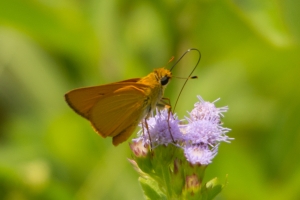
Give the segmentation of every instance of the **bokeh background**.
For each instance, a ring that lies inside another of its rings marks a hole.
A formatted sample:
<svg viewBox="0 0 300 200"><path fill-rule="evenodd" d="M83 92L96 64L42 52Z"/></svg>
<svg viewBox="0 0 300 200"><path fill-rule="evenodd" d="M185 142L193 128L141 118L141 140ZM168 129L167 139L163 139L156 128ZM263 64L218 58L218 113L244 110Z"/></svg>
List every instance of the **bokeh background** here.
<svg viewBox="0 0 300 200"><path fill-rule="evenodd" d="M218 176L221 182L225 182L228 173L227 185L217 199L243 200L262 199L300 199L300 102L300 51L299 47L300 31L300 3L295 0L186 0L172 1L168 0L138 1L108 0L0 0L0 199L11 200L38 199L142 199L143 195L137 180L138 176L127 160L131 155L127 141L115 148L111 143L111 139L103 139L94 132L87 121L73 112L64 101L64 94L73 88L102 84L146 75L156 68L165 66L173 55L176 59L189 48L194 47L202 51L202 59L194 74L200 79L189 81L180 98L176 111L181 118L192 108L198 94L209 102L221 97L216 106L229 106L229 110L224 119L224 126L233 129L228 135L236 139L230 144L221 144L219 153L207 170L205 180ZM197 61L197 52L190 52L172 72L177 76L187 76ZM173 79L165 94L174 104L183 81L179 79Z"/></svg>

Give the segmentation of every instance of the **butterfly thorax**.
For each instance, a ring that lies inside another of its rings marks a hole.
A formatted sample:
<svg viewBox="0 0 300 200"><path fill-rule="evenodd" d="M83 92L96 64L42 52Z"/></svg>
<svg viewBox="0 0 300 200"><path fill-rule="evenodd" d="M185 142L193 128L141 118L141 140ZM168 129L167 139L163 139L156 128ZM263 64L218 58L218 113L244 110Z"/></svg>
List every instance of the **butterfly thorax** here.
<svg viewBox="0 0 300 200"><path fill-rule="evenodd" d="M145 93L146 98L145 105L148 108L144 111L148 112L145 114L149 115L156 107L163 97L164 93L164 91L172 76L171 72L168 70L164 68L160 68L156 69L151 73L145 77L140 79L138 82L143 84L146 86Z"/></svg>

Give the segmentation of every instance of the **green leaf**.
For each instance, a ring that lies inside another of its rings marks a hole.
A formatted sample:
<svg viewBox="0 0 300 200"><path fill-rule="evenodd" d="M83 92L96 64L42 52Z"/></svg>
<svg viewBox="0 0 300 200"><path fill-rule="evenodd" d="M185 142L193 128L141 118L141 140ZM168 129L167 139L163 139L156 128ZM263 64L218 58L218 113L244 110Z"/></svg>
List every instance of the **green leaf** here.
<svg viewBox="0 0 300 200"><path fill-rule="evenodd" d="M148 179L142 178L140 176L139 181L143 189L146 199L155 200L162 200L167 199L166 197L159 188L156 181L153 180L149 178Z"/></svg>
<svg viewBox="0 0 300 200"><path fill-rule="evenodd" d="M214 199L222 190L223 186L221 185L217 185L215 186L211 188L209 188L211 189L207 191L207 196L208 194L207 199L209 200Z"/></svg>
<svg viewBox="0 0 300 200"><path fill-rule="evenodd" d="M213 199L221 192L223 188L226 184L226 183L223 185L218 183L218 179L216 178L211 179L213 180L208 181L205 185L206 187L202 195L202 199L212 200Z"/></svg>

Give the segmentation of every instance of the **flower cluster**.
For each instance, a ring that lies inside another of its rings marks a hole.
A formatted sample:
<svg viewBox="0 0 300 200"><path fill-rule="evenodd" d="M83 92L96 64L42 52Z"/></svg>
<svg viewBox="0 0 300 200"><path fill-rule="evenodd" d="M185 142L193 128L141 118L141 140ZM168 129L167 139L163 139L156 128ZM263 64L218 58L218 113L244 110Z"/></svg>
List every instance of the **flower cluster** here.
<svg viewBox="0 0 300 200"><path fill-rule="evenodd" d="M192 164L199 164L206 165L210 163L217 153L219 144L221 142L228 142L232 139L225 134L231 130L223 127L222 128L221 117L223 117L223 112L227 112L228 108L227 106L219 108L216 108L214 104L218 99L211 103L203 100L201 96L198 96L199 102L196 103L193 110L189 113L190 117L185 119L189 122L185 127L185 133L184 137L186 142L184 148L185 155L188 161Z"/></svg>
<svg viewBox="0 0 300 200"><path fill-rule="evenodd" d="M227 111L229 107L216 108L214 104L218 99L211 103L203 100L201 96L198 96L199 101L194 105L194 109L189 113L189 117L186 117L187 124L183 124L183 122L178 119L178 117L167 110L157 111L156 115L150 118L145 122L140 125L143 128L138 132L139 137L133 140L133 142L142 141L144 145L150 145L153 149L160 145L164 145L173 144L183 149L186 159L193 165L197 164L206 165L210 163L217 153L219 144L221 142L229 142L231 139L226 134L230 129L222 127L221 118L223 115L222 113Z"/></svg>

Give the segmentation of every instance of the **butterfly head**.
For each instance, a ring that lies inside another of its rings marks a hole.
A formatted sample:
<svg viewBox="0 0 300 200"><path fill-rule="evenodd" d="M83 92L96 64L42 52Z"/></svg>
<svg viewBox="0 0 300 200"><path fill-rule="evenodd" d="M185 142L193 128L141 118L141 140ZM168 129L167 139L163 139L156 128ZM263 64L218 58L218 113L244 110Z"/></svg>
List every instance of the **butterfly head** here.
<svg viewBox="0 0 300 200"><path fill-rule="evenodd" d="M161 85L162 86L164 87L168 85L169 82L172 77L172 74L170 70L163 68L158 68L160 69L155 69L155 71L154 72L157 80Z"/></svg>

